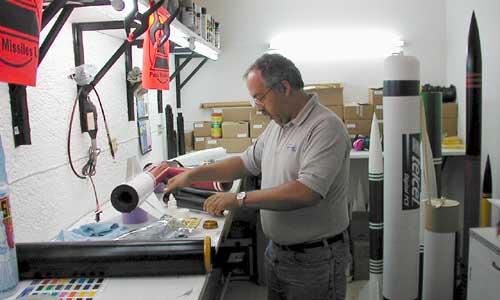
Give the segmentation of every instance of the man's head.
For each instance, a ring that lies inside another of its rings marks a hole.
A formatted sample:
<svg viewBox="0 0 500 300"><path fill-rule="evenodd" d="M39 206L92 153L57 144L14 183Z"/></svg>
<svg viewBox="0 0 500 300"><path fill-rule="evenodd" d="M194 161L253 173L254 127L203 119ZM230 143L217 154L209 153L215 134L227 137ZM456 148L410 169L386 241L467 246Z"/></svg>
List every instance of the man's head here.
<svg viewBox="0 0 500 300"><path fill-rule="evenodd" d="M248 89L257 109L268 115L280 125L287 124L294 115L300 99L304 95L303 90L304 84L301 75L299 71L292 61L279 54L264 54L253 63L244 75Z"/></svg>

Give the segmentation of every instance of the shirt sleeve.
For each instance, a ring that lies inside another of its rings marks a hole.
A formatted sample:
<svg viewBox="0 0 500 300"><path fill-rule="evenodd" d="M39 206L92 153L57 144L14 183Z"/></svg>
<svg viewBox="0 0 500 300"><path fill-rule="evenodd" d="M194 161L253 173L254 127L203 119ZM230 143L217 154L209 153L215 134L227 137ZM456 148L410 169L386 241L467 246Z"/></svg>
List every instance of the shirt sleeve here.
<svg viewBox="0 0 500 300"><path fill-rule="evenodd" d="M332 184L342 168L345 159L349 159L346 155L349 145L344 133L345 129L339 125L336 124L335 120L328 119L320 121L318 125L313 128L305 141L306 143L301 155L300 167L298 177L298 181L314 191L324 198Z"/></svg>
<svg viewBox="0 0 500 300"><path fill-rule="evenodd" d="M264 146L264 142L267 137L267 133L270 126L268 126L253 145L249 147L246 151L242 153L241 158L243 161L245 167L249 172L255 176L259 175L261 173L261 169L262 155Z"/></svg>

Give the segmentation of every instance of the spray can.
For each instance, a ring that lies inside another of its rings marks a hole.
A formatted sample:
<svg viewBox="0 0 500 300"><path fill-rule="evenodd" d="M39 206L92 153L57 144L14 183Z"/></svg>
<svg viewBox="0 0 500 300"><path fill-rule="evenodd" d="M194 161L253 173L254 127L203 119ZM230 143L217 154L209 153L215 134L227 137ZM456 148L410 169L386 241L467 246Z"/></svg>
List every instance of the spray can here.
<svg viewBox="0 0 500 300"><path fill-rule="evenodd" d="M215 31L214 44L216 48L220 48L220 22L216 21L215 22Z"/></svg>
<svg viewBox="0 0 500 300"><path fill-rule="evenodd" d="M212 113L211 116L211 138L215 139L222 138L222 114L220 113Z"/></svg>
<svg viewBox="0 0 500 300"><path fill-rule="evenodd" d="M17 285L19 280L17 264L17 259L14 240L14 235L12 217L9 202L8 186L5 168L5 157L0 136L0 299L7 298L16 292Z"/></svg>

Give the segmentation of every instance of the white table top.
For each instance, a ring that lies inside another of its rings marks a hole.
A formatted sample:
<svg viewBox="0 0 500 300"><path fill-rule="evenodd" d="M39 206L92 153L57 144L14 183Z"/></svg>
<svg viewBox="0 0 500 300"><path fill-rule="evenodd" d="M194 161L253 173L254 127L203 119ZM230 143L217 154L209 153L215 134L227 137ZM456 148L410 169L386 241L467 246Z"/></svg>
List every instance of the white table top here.
<svg viewBox="0 0 500 300"><path fill-rule="evenodd" d="M124 278L105 278L104 283L94 298L96 300L133 300L142 299L155 300L176 299L180 297L184 300L199 299L207 283L208 275L189 275L185 276L136 277ZM162 203L153 194L140 205L150 216L150 218L158 218L165 214L173 215L176 217L196 217L201 219L200 223L189 238L203 238L207 235L211 237L212 246L217 249L224 238L228 234L232 218L232 213L225 212L225 216L221 217L214 217L202 212L176 210L175 208L168 208ZM102 221L121 222L121 215L108 202L103 207ZM90 213L71 226L72 229L88 223L94 222L94 214ZM16 294L10 297L6 300L14 300L33 280L24 280L19 283ZM202 224L206 219L217 220L218 228L211 230L202 229ZM236 180L231 191L235 192L239 190L241 184L241 180ZM51 298L55 300L59 298Z"/></svg>

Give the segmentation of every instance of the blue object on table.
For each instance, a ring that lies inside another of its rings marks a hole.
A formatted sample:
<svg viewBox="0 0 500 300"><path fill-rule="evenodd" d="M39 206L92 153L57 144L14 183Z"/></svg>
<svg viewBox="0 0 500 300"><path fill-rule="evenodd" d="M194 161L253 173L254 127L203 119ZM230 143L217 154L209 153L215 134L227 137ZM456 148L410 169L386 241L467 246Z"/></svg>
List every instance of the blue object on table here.
<svg viewBox="0 0 500 300"><path fill-rule="evenodd" d="M61 241L71 241L94 240L106 240L113 239L124 233L128 231L127 227L119 225L118 223L100 222L102 223L91 223L83 225L76 229L70 231L66 230L61 230L59 234L57 235L56 240Z"/></svg>

